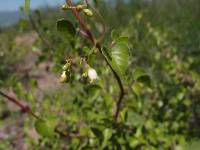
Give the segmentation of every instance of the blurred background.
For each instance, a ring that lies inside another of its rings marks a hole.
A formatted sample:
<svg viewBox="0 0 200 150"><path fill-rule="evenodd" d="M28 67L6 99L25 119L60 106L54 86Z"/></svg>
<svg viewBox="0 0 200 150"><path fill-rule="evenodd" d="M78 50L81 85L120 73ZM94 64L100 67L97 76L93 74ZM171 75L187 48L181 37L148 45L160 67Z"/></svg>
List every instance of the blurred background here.
<svg viewBox="0 0 200 150"><path fill-rule="evenodd" d="M114 132L106 144L102 142L104 128L109 126L112 119L113 96L117 97L118 87L109 69L101 56L90 57L89 63L99 74L101 86L91 86L86 79L82 79L83 67L77 63L73 68L72 80L67 84L60 84L59 80L64 62L68 58L79 59L89 54L86 49L92 49L91 44L79 37L61 36L56 29L56 20L63 18L71 20L76 28L79 26L70 12L60 10L61 5L64 4L64 0L31 0L31 15L25 15L23 8L24 0L0 0L0 89L11 96L21 99L25 103L29 104L34 112L45 117L54 117L59 118L59 127L65 131L75 133L78 129L86 138L80 139L72 138L60 140L58 136L51 138L40 138L34 127L35 120L26 114L21 114L18 108L10 103L0 96L0 149L14 150L49 149L97 149L101 147L108 149L165 150L199 150L200 142L200 46L200 0L93 0L92 5L98 9L103 18L106 25L106 32L103 45L107 46L112 42L111 32L114 28L123 36L127 36L129 40L129 62L123 82L128 94L125 97L122 111L120 115L120 128ZM85 18L97 37L101 29L101 22L96 14L92 19ZM140 82L135 79L137 69L148 74ZM90 128L95 126L97 137L90 137Z"/></svg>
<svg viewBox="0 0 200 150"><path fill-rule="evenodd" d="M1 0L0 11L0 25L3 26L11 25L17 22L20 17L20 13L19 9L24 6L24 0L17 0L13 1L11 0L5 1ZM58 6L64 2L63 0L33 0L35 1L31 1L31 6L30 4L31 9L34 9L44 7L54 7Z"/></svg>

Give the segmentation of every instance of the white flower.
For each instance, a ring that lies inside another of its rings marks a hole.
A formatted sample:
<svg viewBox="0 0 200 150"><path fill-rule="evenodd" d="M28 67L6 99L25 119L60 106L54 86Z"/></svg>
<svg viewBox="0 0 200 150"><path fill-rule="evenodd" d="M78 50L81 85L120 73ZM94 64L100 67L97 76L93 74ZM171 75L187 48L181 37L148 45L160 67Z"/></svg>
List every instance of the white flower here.
<svg viewBox="0 0 200 150"><path fill-rule="evenodd" d="M66 76L66 71L63 71L61 75L62 78L65 78Z"/></svg>
<svg viewBox="0 0 200 150"><path fill-rule="evenodd" d="M68 75L67 77L67 72L65 71L63 71L61 75L60 82L63 83L67 82L69 79Z"/></svg>
<svg viewBox="0 0 200 150"><path fill-rule="evenodd" d="M94 80L98 79L98 76L96 70L92 68L89 68L88 71L88 76L90 80L91 84Z"/></svg>

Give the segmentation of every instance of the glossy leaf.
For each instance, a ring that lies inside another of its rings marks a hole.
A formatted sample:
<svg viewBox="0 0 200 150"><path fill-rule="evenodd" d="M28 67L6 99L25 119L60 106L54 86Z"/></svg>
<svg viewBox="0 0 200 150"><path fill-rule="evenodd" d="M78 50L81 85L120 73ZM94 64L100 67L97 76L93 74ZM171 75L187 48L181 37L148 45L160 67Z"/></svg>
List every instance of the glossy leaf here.
<svg viewBox="0 0 200 150"><path fill-rule="evenodd" d="M124 75L125 74L125 70L127 69L129 58L129 54L127 45L122 43L117 43L112 47L111 52L112 58L111 63L113 67L120 75Z"/></svg>

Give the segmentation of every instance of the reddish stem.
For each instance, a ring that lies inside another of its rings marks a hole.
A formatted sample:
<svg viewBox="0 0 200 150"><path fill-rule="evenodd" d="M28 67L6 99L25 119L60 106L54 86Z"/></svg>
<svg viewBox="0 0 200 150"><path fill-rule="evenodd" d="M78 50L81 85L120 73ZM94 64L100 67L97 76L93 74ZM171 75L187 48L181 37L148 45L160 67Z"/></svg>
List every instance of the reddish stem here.
<svg viewBox="0 0 200 150"><path fill-rule="evenodd" d="M80 17L78 12L76 8L73 8L73 4L72 4L71 0L66 0L66 3L70 6L68 7L72 7L71 11L72 9L72 12L76 18L79 22L81 26L83 29L84 31L85 29L85 31L89 37L90 41L95 45L96 45L96 40L93 35L92 33L85 23L84 19Z"/></svg>
<svg viewBox="0 0 200 150"><path fill-rule="evenodd" d="M1 95L6 98L13 103L19 107L23 113L31 112L29 111L31 110L29 106L27 105L22 104L19 100L12 97L8 95L1 91L0 90L0 95Z"/></svg>

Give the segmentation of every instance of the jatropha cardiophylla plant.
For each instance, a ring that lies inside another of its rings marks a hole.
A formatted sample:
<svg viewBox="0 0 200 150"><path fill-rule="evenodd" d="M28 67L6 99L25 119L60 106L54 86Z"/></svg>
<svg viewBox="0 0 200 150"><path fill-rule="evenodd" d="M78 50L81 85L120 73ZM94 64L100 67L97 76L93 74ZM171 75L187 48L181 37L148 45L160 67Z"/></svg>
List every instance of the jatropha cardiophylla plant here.
<svg viewBox="0 0 200 150"><path fill-rule="evenodd" d="M88 57L95 54L100 53L103 57L107 65L112 72L119 86L120 93L113 110L113 123L116 123L118 118L125 92L124 89L122 79L125 74L126 68L128 65L129 56L128 49L128 37L124 36L120 36L114 29L111 34L112 40L108 46L103 45L104 36L106 29L103 18L100 14L87 0L82 4L74 5L71 0L66 0L66 3L62 5L61 9L64 11L71 11L75 18L78 23L78 29L75 29L74 25L68 20L63 18L57 21L57 30L63 33L67 32L73 36L77 34L84 38L90 42L90 48L88 48L88 51L92 51L84 58L81 58L81 64L83 64L87 71L84 72L83 76L89 78L91 84L95 82L98 78L97 71L89 65L88 61ZM98 32L100 32L100 37L96 37L92 29L86 20L94 20L93 15L95 15L101 19L102 26L103 30ZM71 73L70 68L71 64L73 61L69 59L63 67L63 71L60 80L62 83L67 82L70 80Z"/></svg>
<svg viewBox="0 0 200 150"><path fill-rule="evenodd" d="M101 67L108 67L112 73L115 80L119 88L119 92L118 96L113 98L112 118L111 124L112 128L116 128L118 123L120 111L122 110L122 105L124 98L125 93L126 93L122 82L125 77L125 72L127 68L129 59L128 36L120 35L115 29L111 33L110 42L104 40L108 40L104 37L107 31L105 26L103 17L93 5L86 0L76 5L70 0L66 0L60 9L67 13L71 13L74 18L73 21L63 18L58 19L56 23L58 34L61 34L63 38L66 38L66 40L76 39L79 35L81 40L83 39L81 44L86 46L83 46L83 51L87 51L85 56L76 56L80 58L64 58L65 62L62 68L62 72L61 74L60 81L62 84L66 84L72 80L73 80L72 76L74 72L72 68L78 64L82 67L82 72L81 77L85 79L89 85L93 85L97 88L100 86L98 82L101 80L101 76L97 72L94 66L90 62L90 55L100 55L105 62L106 66ZM35 126L36 130L40 135L45 136L52 136L56 131L60 136L71 137L76 137L81 138L81 135L78 133L68 133L58 128L57 118L45 118L33 112L31 108L18 100L5 94L5 93L0 91L0 94L18 106L24 113L28 113L36 119ZM49 47L49 44L42 35L37 28L33 20L29 11L30 0L25 0L25 11L27 15L28 15L33 26L38 33L42 41ZM94 28L91 24L97 21L95 19L100 20L101 28ZM76 43L76 40L72 41ZM110 133L109 129L108 133Z"/></svg>

